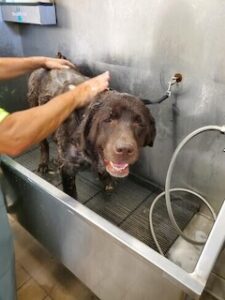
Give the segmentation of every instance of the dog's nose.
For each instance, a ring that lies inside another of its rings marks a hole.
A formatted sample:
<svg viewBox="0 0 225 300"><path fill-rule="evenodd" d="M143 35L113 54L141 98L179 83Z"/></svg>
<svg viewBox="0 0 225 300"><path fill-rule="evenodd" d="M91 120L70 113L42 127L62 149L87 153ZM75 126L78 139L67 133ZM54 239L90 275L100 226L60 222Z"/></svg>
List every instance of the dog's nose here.
<svg viewBox="0 0 225 300"><path fill-rule="evenodd" d="M134 146L131 144L118 144L120 145L115 145L115 150L116 154L121 155L132 155L134 152Z"/></svg>

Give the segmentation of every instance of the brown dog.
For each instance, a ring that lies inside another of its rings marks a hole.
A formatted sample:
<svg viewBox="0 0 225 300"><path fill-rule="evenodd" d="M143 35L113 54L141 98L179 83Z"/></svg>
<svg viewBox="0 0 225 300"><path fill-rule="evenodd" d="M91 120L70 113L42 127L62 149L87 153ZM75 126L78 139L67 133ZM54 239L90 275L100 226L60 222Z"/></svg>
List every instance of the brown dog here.
<svg viewBox="0 0 225 300"><path fill-rule="evenodd" d="M131 95L114 91L105 91L97 96L94 100L88 107L74 111L70 116L55 132L54 137L57 147L64 191L71 196L77 198L76 192L75 177L80 167L88 164L93 166L108 190L112 187L110 177L126 177L129 173L129 166L136 162L139 156L140 149L145 146L153 146L154 139L156 134L155 123L150 111L145 106L140 99ZM31 106L41 105L45 103L55 96L68 90L88 79L89 78L81 74L77 68L73 69L57 70L50 70L40 69L32 73L29 79L28 86L28 101ZM48 140L44 140L41 144L41 161L39 167L40 172L47 172L48 168L49 152Z"/></svg>

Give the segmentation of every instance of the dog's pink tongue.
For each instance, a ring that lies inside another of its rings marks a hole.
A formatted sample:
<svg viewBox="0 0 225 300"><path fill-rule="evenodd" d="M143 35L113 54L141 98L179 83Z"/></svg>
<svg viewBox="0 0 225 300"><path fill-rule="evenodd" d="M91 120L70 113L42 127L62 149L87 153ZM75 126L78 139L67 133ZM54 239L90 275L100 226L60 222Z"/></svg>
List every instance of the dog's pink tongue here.
<svg viewBox="0 0 225 300"><path fill-rule="evenodd" d="M110 163L114 166L112 167L120 168L124 168L128 166L128 164L126 163L112 163L112 162Z"/></svg>
<svg viewBox="0 0 225 300"><path fill-rule="evenodd" d="M110 161L106 162L105 160L106 166L106 170L111 176L116 177L124 177L128 176L129 172L129 164L127 163L121 162L123 163L114 163Z"/></svg>

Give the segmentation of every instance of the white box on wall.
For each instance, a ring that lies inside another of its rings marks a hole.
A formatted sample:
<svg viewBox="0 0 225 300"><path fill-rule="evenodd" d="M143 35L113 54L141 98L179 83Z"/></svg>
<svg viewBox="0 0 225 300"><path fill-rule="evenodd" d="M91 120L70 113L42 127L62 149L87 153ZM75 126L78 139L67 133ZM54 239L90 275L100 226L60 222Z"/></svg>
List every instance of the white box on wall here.
<svg viewBox="0 0 225 300"><path fill-rule="evenodd" d="M23 3L21 0L21 3L15 2L11 2L13 3L6 2L0 3L2 12L2 17L4 21L6 21L20 23L36 24L43 25L52 25L56 24L56 20L55 7L54 3L46 2L29 2Z"/></svg>

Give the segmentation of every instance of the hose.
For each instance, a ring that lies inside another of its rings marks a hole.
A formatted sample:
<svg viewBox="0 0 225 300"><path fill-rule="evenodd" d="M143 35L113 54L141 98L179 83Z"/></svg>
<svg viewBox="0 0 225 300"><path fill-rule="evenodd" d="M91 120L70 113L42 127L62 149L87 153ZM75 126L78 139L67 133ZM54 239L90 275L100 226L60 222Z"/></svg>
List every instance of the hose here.
<svg viewBox="0 0 225 300"><path fill-rule="evenodd" d="M150 105L158 104L164 101L168 98L169 98L169 94L166 94L164 95L160 98L156 100L153 101L148 99L141 99L142 102L146 105L152 104Z"/></svg>
<svg viewBox="0 0 225 300"><path fill-rule="evenodd" d="M164 191L155 198L151 206L149 213L149 221L151 233L154 241L160 254L164 255L160 245L159 244L155 233L152 218L153 220L153 212L155 205L158 201L162 197L165 195L165 191ZM213 209L209 204L206 199L197 193L192 191L188 189L182 188L174 188L169 190L170 194L171 192L180 191L190 193L193 195L195 195L197 197L207 206L211 213L214 221L215 221L216 217L216 215ZM197 242L199 246L205 243L205 241ZM193 242L196 244L196 241Z"/></svg>
<svg viewBox="0 0 225 300"><path fill-rule="evenodd" d="M178 234L188 242L197 245L201 245L205 244L205 242L194 240L185 235L178 225L175 219L172 208L170 194L171 192L180 191L188 192L197 197L207 206L211 213L214 220L216 219L216 215L213 209L207 201L207 200L197 193L192 191L188 189L179 188L175 188L171 189L170 187L172 174L177 156L186 143L194 137L203 132L208 131L218 131L224 134L225 132L225 126L209 125L211 126L205 126L198 129L194 131L184 138L176 148L171 160L169 166L166 178L165 191L158 195L154 200L151 206L149 213L149 218L150 230L155 243L160 253L164 255L162 250L159 244L155 234L152 218L154 206L161 197L165 195L168 214L171 222L175 229Z"/></svg>

